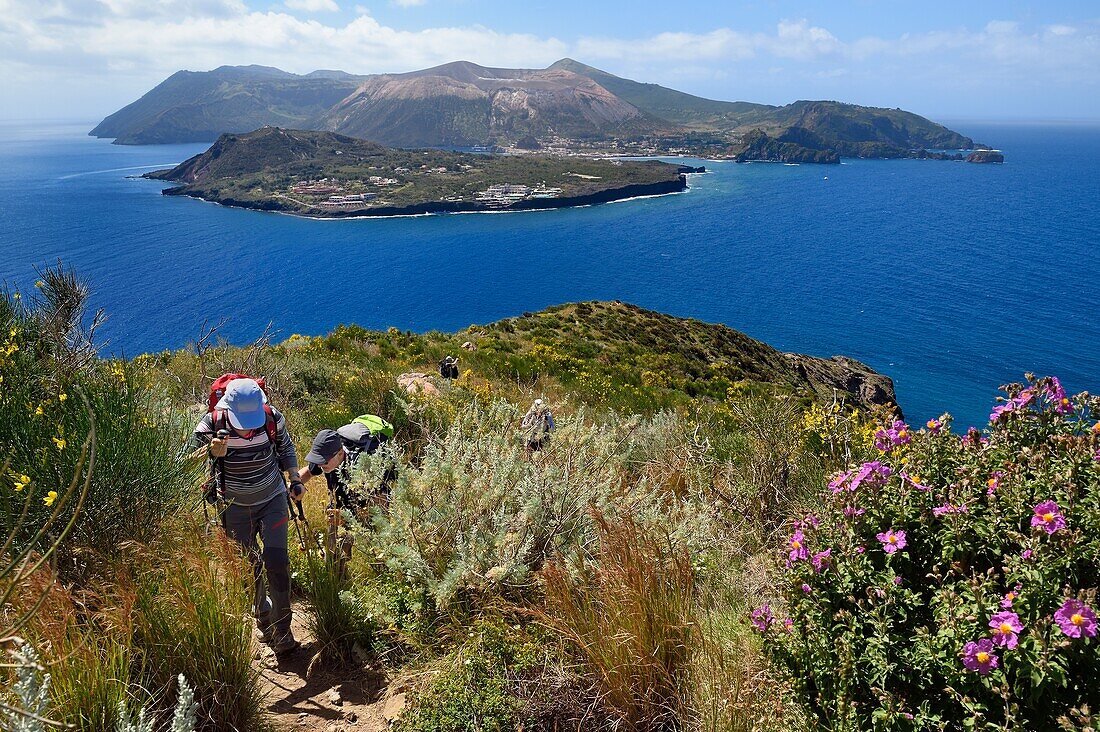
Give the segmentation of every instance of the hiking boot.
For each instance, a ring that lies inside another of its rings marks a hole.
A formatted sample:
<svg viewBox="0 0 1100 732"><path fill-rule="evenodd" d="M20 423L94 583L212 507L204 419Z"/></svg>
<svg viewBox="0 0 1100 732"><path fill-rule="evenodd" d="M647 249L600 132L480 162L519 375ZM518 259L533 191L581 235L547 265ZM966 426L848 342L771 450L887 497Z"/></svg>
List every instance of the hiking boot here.
<svg viewBox="0 0 1100 732"><path fill-rule="evenodd" d="M257 629L261 642L270 645L275 639L274 628L269 624L258 624Z"/></svg>
<svg viewBox="0 0 1100 732"><path fill-rule="evenodd" d="M277 656L282 656L290 654L296 651L301 647L301 643L295 638L289 629L283 633L275 633L272 648Z"/></svg>

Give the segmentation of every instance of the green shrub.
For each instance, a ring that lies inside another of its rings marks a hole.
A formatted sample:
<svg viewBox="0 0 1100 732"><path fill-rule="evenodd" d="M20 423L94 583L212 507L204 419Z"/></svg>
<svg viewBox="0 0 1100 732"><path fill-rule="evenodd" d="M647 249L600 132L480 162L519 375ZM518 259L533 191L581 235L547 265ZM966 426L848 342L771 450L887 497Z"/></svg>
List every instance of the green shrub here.
<svg viewBox="0 0 1100 732"><path fill-rule="evenodd" d="M532 638L518 625L507 626L500 617L473 622L461 644L449 653L432 663L426 674L431 680L414 695L410 707L395 724L395 732L503 732L516 729L556 729L567 720L540 718L547 708L546 700L530 698L531 689L523 680L543 675L551 657L546 638Z"/></svg>
<svg viewBox="0 0 1100 732"><path fill-rule="evenodd" d="M0 525L15 526L28 496L33 494L18 542L37 540L41 549L56 537L56 533L33 537L53 511L54 504L65 492L81 458L80 439L89 432L93 412L99 424L96 450L99 465L92 478L80 518L58 550L57 570L68 579L96 572L121 543L131 540L149 542L157 536L159 527L184 507L195 467L177 459L183 431L163 397L132 378L131 369L120 362L101 362L94 356L93 334L84 330L86 289L67 272L59 269L44 272L39 295L29 301L7 292L0 299L0 442L10 447L8 474L0 477ZM65 505L57 527L64 526L73 515L75 504ZM86 395L87 405L76 394Z"/></svg>
<svg viewBox="0 0 1100 732"><path fill-rule="evenodd" d="M336 560L317 551L311 551L300 557L300 571L296 574L309 606L308 626L320 648L318 652L321 657L338 662L351 662L353 649L357 646L365 650L373 649L378 626L371 603L364 597L362 583L357 584L347 571L342 573Z"/></svg>
<svg viewBox="0 0 1100 732"><path fill-rule="evenodd" d="M797 522L784 553L787 563L782 590L791 617L782 623L767 605L753 612L753 623L764 632L773 657L786 669L817 725L832 730L1007 729L1051 730L1100 706L1100 651L1095 618L1100 567L1100 471L1097 429L1088 416L1097 414L1100 402L1083 395L1070 400L1055 378L1006 387L1008 394L992 412L989 432L952 436L945 421L935 420L917 433L899 421L876 434L882 456L834 478L820 514Z"/></svg>

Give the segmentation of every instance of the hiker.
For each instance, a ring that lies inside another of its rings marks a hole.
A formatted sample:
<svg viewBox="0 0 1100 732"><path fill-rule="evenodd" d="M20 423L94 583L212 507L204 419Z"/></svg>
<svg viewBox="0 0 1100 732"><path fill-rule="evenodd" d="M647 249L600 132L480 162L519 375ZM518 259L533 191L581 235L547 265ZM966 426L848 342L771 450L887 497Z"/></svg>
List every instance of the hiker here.
<svg viewBox="0 0 1100 732"><path fill-rule="evenodd" d="M211 390L210 410L199 422L194 431L193 441L196 446L206 445L217 475L219 497L224 506L221 522L227 536L241 546L251 562L254 575L253 613L263 641L270 644L277 655L287 654L300 647L291 630L290 582L288 545L289 497L300 502L306 489L299 477L296 453L284 416L268 404L261 383L251 378L234 378L223 382L223 376ZM291 481L289 492L284 478L283 472L288 473Z"/></svg>
<svg viewBox="0 0 1100 732"><path fill-rule="evenodd" d="M390 423L374 415L363 415L336 430L322 429L314 438L310 452L306 455L306 466L299 470L298 477L305 484L314 476L324 475L328 486L330 501L327 512L329 517L326 545L332 556L336 556L339 545L341 571L350 557L351 545L350 536L340 540L339 530L343 523L342 511L347 510L358 513L368 507L372 501L353 491L349 485L352 470L361 456L374 454L382 443L393 436L394 430ZM381 484L372 498L375 505L388 506L391 482L396 478L396 467L388 466Z"/></svg>
<svg viewBox="0 0 1100 732"><path fill-rule="evenodd" d="M549 440L550 434L555 427L554 419L548 407L544 403L542 399L536 399L531 407L523 418L521 425L525 432L526 452L529 458L533 452L543 449Z"/></svg>
<svg viewBox="0 0 1100 732"><path fill-rule="evenodd" d="M441 377L447 379L454 379L459 378L458 358L453 356L447 355L439 363L439 372Z"/></svg>

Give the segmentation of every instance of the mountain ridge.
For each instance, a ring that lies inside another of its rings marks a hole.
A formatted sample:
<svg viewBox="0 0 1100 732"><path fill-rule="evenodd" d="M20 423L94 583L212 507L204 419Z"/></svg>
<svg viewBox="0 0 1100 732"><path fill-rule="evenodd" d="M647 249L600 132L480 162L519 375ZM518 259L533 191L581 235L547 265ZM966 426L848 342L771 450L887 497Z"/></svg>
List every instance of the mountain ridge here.
<svg viewBox="0 0 1100 732"><path fill-rule="evenodd" d="M406 73L357 75L337 70L318 70L302 76L265 66L223 66L208 72L178 71L135 101L104 119L89 134L124 144L209 141L224 133L246 133L264 125L337 132L395 147L516 146L521 139L564 151L630 155L683 153L737 159L748 145L746 138L759 129L795 162L815 162L832 155L878 157L929 157L928 150L974 149L975 141L912 112L822 100L801 100L781 106L707 99L662 86L620 77L566 57L541 70L486 67L464 59Z"/></svg>

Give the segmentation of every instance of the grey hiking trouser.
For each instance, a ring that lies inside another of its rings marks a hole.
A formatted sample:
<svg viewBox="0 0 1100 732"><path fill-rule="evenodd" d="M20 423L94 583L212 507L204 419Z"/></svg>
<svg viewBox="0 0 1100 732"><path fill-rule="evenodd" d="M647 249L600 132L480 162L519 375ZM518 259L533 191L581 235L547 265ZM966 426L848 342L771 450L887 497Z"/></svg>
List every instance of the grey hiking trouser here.
<svg viewBox="0 0 1100 732"><path fill-rule="evenodd" d="M271 625L277 633L290 631L291 619L290 586L288 544L288 513L287 494L283 492L267 502L256 506L241 506L230 504L223 513L223 523L227 536L240 545L248 557L254 573L253 613L261 630ZM257 540L262 540L262 548Z"/></svg>

